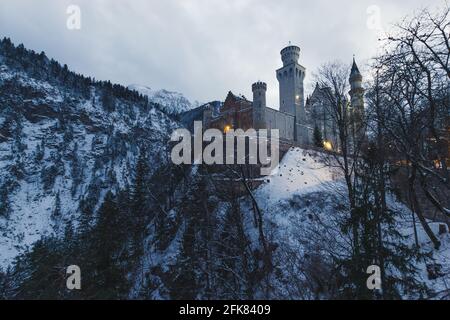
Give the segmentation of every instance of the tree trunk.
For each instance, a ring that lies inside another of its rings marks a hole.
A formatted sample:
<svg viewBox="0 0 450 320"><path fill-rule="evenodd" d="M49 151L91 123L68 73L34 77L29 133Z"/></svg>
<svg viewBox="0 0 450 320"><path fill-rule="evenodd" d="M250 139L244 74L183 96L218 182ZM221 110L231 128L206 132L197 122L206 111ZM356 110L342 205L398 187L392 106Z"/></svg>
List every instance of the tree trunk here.
<svg viewBox="0 0 450 320"><path fill-rule="evenodd" d="M413 210L416 214L424 230L432 242L437 251L440 247L441 243L440 242L434 234L428 224L424 216L420 206L414 186L414 185L416 178L416 172L417 170L414 165L413 166L409 180L410 195L412 202L414 210Z"/></svg>

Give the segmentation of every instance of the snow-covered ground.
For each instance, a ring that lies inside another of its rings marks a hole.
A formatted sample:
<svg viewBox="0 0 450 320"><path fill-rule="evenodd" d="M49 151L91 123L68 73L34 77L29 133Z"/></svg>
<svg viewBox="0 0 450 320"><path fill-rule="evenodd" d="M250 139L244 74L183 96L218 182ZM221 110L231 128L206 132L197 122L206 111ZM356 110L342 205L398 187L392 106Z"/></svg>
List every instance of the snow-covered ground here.
<svg viewBox="0 0 450 320"><path fill-rule="evenodd" d="M265 184L256 192L265 205L272 205L282 200L291 198L295 195L310 193L316 191L330 191L332 187L337 188L336 183L329 184L335 182L339 177L339 172L327 166L317 157L313 156L314 152L309 151L298 148L292 148L283 158L279 165L268 179L269 183Z"/></svg>

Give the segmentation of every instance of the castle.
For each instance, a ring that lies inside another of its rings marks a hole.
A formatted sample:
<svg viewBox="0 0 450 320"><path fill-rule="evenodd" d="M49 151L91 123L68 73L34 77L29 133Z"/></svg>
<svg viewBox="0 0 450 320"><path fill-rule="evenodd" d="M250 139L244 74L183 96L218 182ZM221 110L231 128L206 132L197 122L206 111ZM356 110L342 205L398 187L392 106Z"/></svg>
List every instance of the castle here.
<svg viewBox="0 0 450 320"><path fill-rule="evenodd" d="M305 100L304 88L305 68L299 64L300 50L298 46L291 45L281 50L281 58L283 65L280 69L276 70L276 74L279 85L279 110L269 108L266 103L267 84L263 82L257 82L252 85L253 101L249 101L243 96L238 96L229 92L223 104L218 108L212 105L207 106L203 112L203 128L216 128L225 132L233 128L246 130L251 128L256 129L279 129L280 140L300 145L313 145L313 130L320 130L323 139L331 146L338 146L336 121L331 117L325 96L329 88L322 88L317 84L312 94ZM364 112L364 91L362 85L362 77L354 59L349 79L351 87L349 94L351 99L348 105L356 119L361 119Z"/></svg>

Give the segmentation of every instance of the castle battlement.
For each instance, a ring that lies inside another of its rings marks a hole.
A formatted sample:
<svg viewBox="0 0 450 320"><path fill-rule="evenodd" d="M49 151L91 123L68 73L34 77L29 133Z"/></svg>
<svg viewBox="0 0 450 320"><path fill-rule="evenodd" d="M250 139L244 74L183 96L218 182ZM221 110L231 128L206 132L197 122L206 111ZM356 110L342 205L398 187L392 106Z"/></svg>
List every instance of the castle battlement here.
<svg viewBox="0 0 450 320"><path fill-rule="evenodd" d="M252 86L252 91L261 90L262 90L266 91L267 89L267 84L265 82L261 82L259 81L255 83Z"/></svg>
<svg viewBox="0 0 450 320"><path fill-rule="evenodd" d="M291 45L289 46L284 48L280 52L283 64L283 66L286 66L292 63L298 63L299 58L300 54L300 48L297 46Z"/></svg>

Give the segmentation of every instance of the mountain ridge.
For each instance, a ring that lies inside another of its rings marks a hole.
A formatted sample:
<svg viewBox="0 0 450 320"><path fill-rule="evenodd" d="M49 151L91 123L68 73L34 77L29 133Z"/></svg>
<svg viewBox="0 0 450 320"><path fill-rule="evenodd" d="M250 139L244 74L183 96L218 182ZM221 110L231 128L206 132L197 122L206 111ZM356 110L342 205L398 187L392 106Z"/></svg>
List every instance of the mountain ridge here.
<svg viewBox="0 0 450 320"><path fill-rule="evenodd" d="M165 112L176 115L196 108L200 106L200 104L198 101L192 102L187 99L183 94L177 92L171 91L165 89L155 90L148 86L141 85L137 84L132 84L126 87L129 89L136 91L143 95L148 97L149 101L156 103L161 105Z"/></svg>

